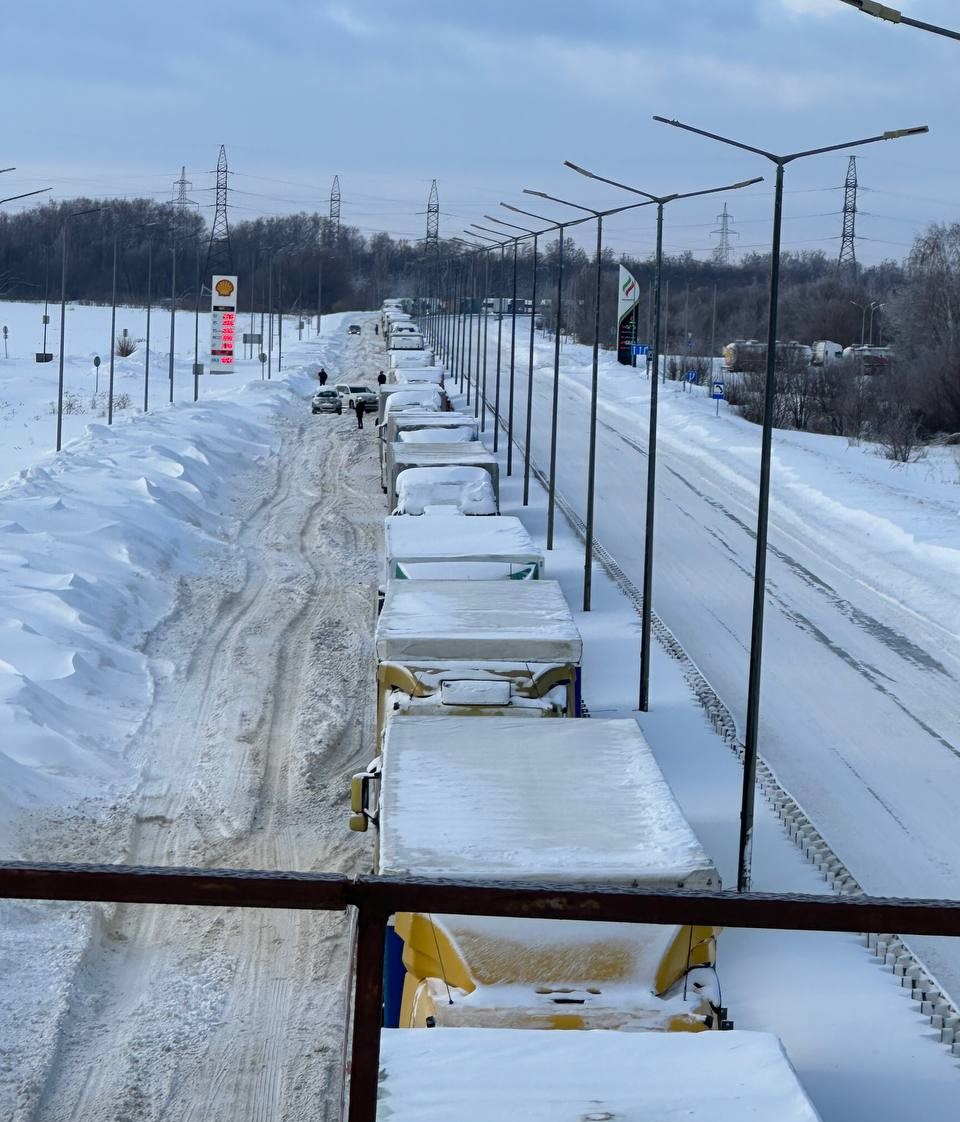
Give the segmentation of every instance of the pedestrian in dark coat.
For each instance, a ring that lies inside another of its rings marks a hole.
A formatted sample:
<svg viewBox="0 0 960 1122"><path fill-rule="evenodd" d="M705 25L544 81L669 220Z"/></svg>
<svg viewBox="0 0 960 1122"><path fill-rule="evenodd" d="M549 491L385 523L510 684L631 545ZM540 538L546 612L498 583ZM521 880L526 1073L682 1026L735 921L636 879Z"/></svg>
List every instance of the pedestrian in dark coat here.
<svg viewBox="0 0 960 1122"><path fill-rule="evenodd" d="M318 376L320 386L325 386L327 379L328 375L324 368L321 367Z"/></svg>
<svg viewBox="0 0 960 1122"><path fill-rule="evenodd" d="M386 384L386 376L384 372L380 371L377 378L378 384L382 386Z"/></svg>
<svg viewBox="0 0 960 1122"><path fill-rule="evenodd" d="M375 323L374 326L375 336L379 334L379 326Z"/></svg>
<svg viewBox="0 0 960 1122"><path fill-rule="evenodd" d="M358 398L355 403L355 410L359 429L363 429L363 417L365 408L362 400Z"/></svg>

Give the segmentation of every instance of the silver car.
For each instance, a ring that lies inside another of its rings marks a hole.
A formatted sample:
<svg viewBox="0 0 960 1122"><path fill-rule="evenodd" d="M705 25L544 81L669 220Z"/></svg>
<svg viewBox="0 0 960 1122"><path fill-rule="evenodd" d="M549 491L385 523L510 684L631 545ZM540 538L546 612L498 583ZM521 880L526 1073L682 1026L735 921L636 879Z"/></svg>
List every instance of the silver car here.
<svg viewBox="0 0 960 1122"><path fill-rule="evenodd" d="M315 393L312 399L311 408L313 414L324 413L342 414L342 406L339 394L333 389L322 388Z"/></svg>

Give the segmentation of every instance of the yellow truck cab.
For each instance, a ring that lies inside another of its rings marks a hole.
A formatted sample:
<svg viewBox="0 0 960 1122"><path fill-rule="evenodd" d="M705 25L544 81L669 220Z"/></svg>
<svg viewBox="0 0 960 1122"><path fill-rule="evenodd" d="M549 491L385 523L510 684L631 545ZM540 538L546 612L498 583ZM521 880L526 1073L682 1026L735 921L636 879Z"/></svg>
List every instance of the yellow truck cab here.
<svg viewBox="0 0 960 1122"><path fill-rule="evenodd" d="M387 721L411 715L468 716L579 717L581 638L558 582L549 580L502 581L394 580L388 584L375 636L378 695L378 734Z"/></svg>

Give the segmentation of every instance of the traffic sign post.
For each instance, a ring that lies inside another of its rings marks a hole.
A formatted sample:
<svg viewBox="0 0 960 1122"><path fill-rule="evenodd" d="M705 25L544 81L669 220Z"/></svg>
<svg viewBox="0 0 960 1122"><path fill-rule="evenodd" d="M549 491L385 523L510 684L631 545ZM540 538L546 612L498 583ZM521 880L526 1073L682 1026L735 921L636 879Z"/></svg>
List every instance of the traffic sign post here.
<svg viewBox="0 0 960 1122"><path fill-rule="evenodd" d="M267 361L267 354L261 351L258 355L261 366L261 380L264 380L264 367Z"/></svg>
<svg viewBox="0 0 960 1122"><path fill-rule="evenodd" d="M645 344L635 343L631 345L631 351L633 356L646 356L649 352L649 345Z"/></svg>
<svg viewBox="0 0 960 1122"><path fill-rule="evenodd" d="M696 371L692 370L685 371L685 382L691 386L698 381L698 375ZM686 391L686 385L683 390Z"/></svg>
<svg viewBox="0 0 960 1122"><path fill-rule="evenodd" d="M724 384L722 380L715 379L712 384L712 397L716 402L716 416L719 416L719 403L724 397Z"/></svg>

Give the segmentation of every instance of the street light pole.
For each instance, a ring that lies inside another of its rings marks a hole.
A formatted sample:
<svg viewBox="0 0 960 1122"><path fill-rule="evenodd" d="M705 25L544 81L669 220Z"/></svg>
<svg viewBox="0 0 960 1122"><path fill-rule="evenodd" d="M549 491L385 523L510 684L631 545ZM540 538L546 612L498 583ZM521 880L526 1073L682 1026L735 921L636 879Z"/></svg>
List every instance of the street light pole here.
<svg viewBox="0 0 960 1122"><path fill-rule="evenodd" d="M595 489L598 388L600 309L602 270L602 223L605 216L647 205L649 201L604 211L567 201L539 191L524 189L524 193L545 199L592 215L597 222L595 308L591 382L587 492L586 507L583 594L583 611L591 611L594 509Z"/></svg>
<svg viewBox="0 0 960 1122"><path fill-rule="evenodd" d="M492 450L496 453L498 449L498 439L501 422L500 415L501 385L502 356L501 352L502 344L502 306L498 309L497 326L497 358L495 376L494 417L493 444ZM505 248L509 238L503 239L485 234L471 231L471 235L495 244L491 248L500 247L500 267L498 271L499 279L502 280L505 258ZM481 226L477 229L486 229Z"/></svg>
<svg viewBox="0 0 960 1122"><path fill-rule="evenodd" d="M146 331L144 365L144 404L143 409L144 413L148 412L149 392L150 335L151 329L152 274L152 240L148 240L148 261L146 303Z"/></svg>
<svg viewBox="0 0 960 1122"><path fill-rule="evenodd" d="M960 32L953 31L906 16L896 9L872 0L842 0L864 13L894 23L900 23L956 40L960 40Z"/></svg>
<svg viewBox="0 0 960 1122"><path fill-rule="evenodd" d="M512 475L514 403L515 397L515 345L518 265L518 243L530 235L521 235L517 236L507 235L507 240L513 242L512 281L510 360L509 389L508 394L506 475ZM478 230L485 230L491 233L499 234L503 233L474 223L473 227Z"/></svg>
<svg viewBox="0 0 960 1122"><path fill-rule="evenodd" d="M174 358L175 334L176 286L176 253L177 243L175 235L171 245L171 303L169 337L169 368L168 372L169 384L169 402L174 403Z"/></svg>
<svg viewBox="0 0 960 1122"><path fill-rule="evenodd" d="M534 336L537 296L538 241L541 235L555 229L556 225L537 231L531 230L488 215L484 216L490 220L512 228L521 230L533 237L532 244L533 248L532 263L533 274L532 285L529 346L524 458L523 506L529 505L530 463L531 451L534 356Z"/></svg>
<svg viewBox="0 0 960 1122"><path fill-rule="evenodd" d="M64 383L65 312L66 271L67 261L67 230L70 219L83 215L101 212L104 208L98 207L67 214L64 219L62 233L61 286L60 332L58 388L57 418L56 429L56 452L62 451L62 426Z"/></svg>
<svg viewBox="0 0 960 1122"><path fill-rule="evenodd" d="M850 303L861 310L861 331L860 346L864 345L866 334L866 318L867 306L859 303L853 300L849 300Z"/></svg>
<svg viewBox="0 0 960 1122"><path fill-rule="evenodd" d="M663 256L663 218L665 205L676 200L739 189L763 181L759 177L729 185L689 192L657 196L591 172L566 160L564 165L587 177L642 196L657 205L657 224L654 293L654 329L651 386L648 428L647 474L642 599L641 606L640 677L638 707L645 713L649 708L649 692L652 604L652 581L654 558L654 535L656 483L656 467L661 315L661 287Z"/></svg>
<svg viewBox="0 0 960 1122"><path fill-rule="evenodd" d="M873 346L873 319L875 311L883 306L882 302L876 301L871 303L869 307L868 334L869 346Z"/></svg>
<svg viewBox="0 0 960 1122"><path fill-rule="evenodd" d="M759 735L759 697L766 584L765 576L767 547L776 356L776 345L784 167L789 163L805 157L928 132L927 126L888 131L879 135L784 155L776 154L666 118L655 116L654 120L763 157L775 165L776 171L766 367L756 541L756 552L747 707L738 866L738 891L744 892L750 889L753 836L755 782Z"/></svg>
<svg viewBox="0 0 960 1122"><path fill-rule="evenodd" d="M551 415L551 430L549 466L546 539L546 550L553 550L556 492L556 471L558 424L561 333L564 253L564 237L566 227L581 224L591 219L585 218L554 224L559 232L556 307L554 321L554 358ZM509 204L501 203L506 209L545 221L554 221L544 216L530 212Z"/></svg>
<svg viewBox="0 0 960 1122"><path fill-rule="evenodd" d="M112 274L112 299L111 322L110 359L109 370L107 424L112 426L113 412L114 380L115 361L116 305L116 287L117 257L119 230L115 230L113 241Z"/></svg>

